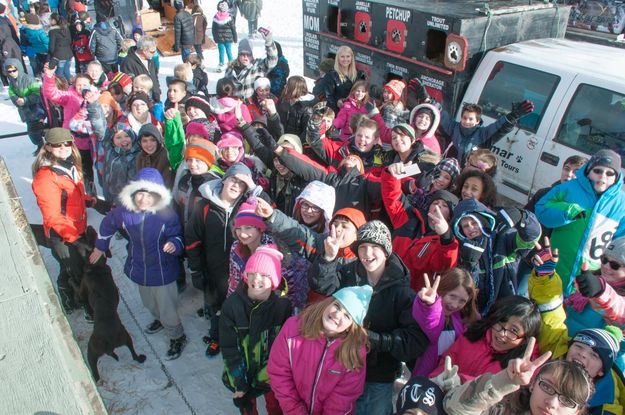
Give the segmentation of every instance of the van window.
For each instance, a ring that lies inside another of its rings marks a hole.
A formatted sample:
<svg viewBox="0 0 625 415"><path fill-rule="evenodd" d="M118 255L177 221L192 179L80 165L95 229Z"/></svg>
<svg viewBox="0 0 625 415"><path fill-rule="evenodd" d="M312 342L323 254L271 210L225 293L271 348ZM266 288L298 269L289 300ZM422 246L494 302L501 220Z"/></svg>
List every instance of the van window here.
<svg viewBox="0 0 625 415"><path fill-rule="evenodd" d="M535 111L520 119L519 126L523 129L536 132L549 101L558 84L560 77L556 75L503 61L499 61L495 65L481 94L478 104L483 108L483 114L496 119L511 111L511 104L528 99L534 103Z"/></svg>
<svg viewBox="0 0 625 415"><path fill-rule="evenodd" d="M625 156L625 95L610 90L587 84L580 84L576 91L574 96L569 105L561 123L555 141L588 154L592 154L601 149L606 148L613 150L622 156Z"/></svg>

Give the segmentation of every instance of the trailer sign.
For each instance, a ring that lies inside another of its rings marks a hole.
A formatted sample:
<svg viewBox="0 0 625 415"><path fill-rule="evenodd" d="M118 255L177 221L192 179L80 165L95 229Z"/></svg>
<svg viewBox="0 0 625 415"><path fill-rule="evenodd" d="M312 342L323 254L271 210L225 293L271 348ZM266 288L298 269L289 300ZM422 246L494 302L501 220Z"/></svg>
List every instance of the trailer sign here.
<svg viewBox="0 0 625 415"><path fill-rule="evenodd" d="M450 30L449 29L449 24L446 23L446 19L439 17L433 16L426 22L426 26L429 27L446 31Z"/></svg>
<svg viewBox="0 0 625 415"><path fill-rule="evenodd" d="M398 20L403 22L407 22L409 21L411 16L411 12L408 10L399 9L392 7L386 7L386 18L389 19L394 20Z"/></svg>

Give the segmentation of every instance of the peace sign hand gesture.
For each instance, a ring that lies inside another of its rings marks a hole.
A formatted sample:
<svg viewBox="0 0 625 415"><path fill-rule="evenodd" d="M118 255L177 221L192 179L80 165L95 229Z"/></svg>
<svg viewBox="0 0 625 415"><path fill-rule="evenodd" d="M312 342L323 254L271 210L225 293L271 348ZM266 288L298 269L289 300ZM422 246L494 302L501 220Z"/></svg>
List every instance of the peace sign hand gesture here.
<svg viewBox="0 0 625 415"><path fill-rule="evenodd" d="M343 232L341 235L337 236L336 228L333 223L330 230L330 233L324 241L324 258L328 263L334 260L338 254L340 247L344 240Z"/></svg>
<svg viewBox="0 0 625 415"><path fill-rule="evenodd" d="M444 217L439 207L435 205L435 211L427 214L431 222L433 230L439 235L445 234L449 229L449 225L447 221Z"/></svg>
<svg viewBox="0 0 625 415"><path fill-rule="evenodd" d="M440 374L435 377L430 379L434 383L438 385L441 389L445 393L457 386L461 385L461 380L457 373L458 373L458 365L452 365L451 357L447 355L444 362L444 371Z"/></svg>
<svg viewBox="0 0 625 415"><path fill-rule="evenodd" d="M440 275L436 276L433 285L431 284L427 274L424 272L424 279L425 287L421 288L418 294L420 300L427 305L432 305L436 300L437 295L437 291L440 281Z"/></svg>
<svg viewBox="0 0 625 415"><path fill-rule="evenodd" d="M527 385L530 383L535 371L546 362L550 358L552 353L549 351L545 353L533 361L532 362L531 357L536 341L534 337L529 338L524 355L520 358L517 358L510 361L506 369L509 379L515 384L521 386Z"/></svg>

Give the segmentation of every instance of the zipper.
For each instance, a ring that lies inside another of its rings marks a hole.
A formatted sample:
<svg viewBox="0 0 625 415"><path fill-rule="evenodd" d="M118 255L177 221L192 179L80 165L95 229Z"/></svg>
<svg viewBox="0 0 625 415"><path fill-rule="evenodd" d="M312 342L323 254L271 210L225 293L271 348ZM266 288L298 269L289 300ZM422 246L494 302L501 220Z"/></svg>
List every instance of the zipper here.
<svg viewBox="0 0 625 415"><path fill-rule="evenodd" d="M147 270L146 257L145 250L144 235L145 213L141 213L141 217L140 234L141 246L143 262L144 284L144 286L147 286Z"/></svg>
<svg viewBox="0 0 625 415"><path fill-rule="evenodd" d="M326 344L317 369L316 373L315 380L311 394L311 400L310 409L308 413L309 415L313 413L314 409L314 398L318 382L321 375L321 372L325 358L327 352L332 342L330 339L326 339Z"/></svg>

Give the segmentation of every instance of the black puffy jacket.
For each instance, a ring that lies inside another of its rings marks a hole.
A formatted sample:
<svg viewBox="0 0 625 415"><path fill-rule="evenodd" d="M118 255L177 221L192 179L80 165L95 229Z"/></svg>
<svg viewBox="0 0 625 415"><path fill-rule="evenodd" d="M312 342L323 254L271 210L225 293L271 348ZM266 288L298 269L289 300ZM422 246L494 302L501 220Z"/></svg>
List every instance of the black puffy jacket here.
<svg viewBox="0 0 625 415"><path fill-rule="evenodd" d="M215 43L237 43L237 35L235 23L234 19L230 16L225 17L220 19L217 15L213 18L211 28L213 39Z"/></svg>
<svg viewBox="0 0 625 415"><path fill-rule="evenodd" d="M301 98L293 104L284 101L278 102L277 111L284 129L284 134L294 134L301 137L306 130L310 117L312 114L312 107L316 102L313 96L309 94Z"/></svg>
<svg viewBox="0 0 625 415"><path fill-rule="evenodd" d="M183 9L178 11L174 18L174 30L175 32L174 47L191 46L195 44L195 29L192 15L188 12Z"/></svg>
<svg viewBox="0 0 625 415"><path fill-rule="evenodd" d="M71 59L73 55L71 48L71 35L69 30L66 25L61 27L57 26L52 26L49 31L49 58L55 58L61 61Z"/></svg>
<svg viewBox="0 0 625 415"><path fill-rule="evenodd" d="M379 334L388 334L392 337L391 351L380 351L373 345L367 355L366 374L366 382L392 383L401 369L401 361L409 362L421 355L429 344L428 339L412 316L412 305L416 295L409 285L409 272L403 261L393 252L387 259L384 272L379 282L375 285L367 313L363 322L363 327ZM367 274L359 259L341 266L337 260L328 263L321 255L313 262L308 275L310 289L324 295L330 295L344 287L368 285Z"/></svg>

